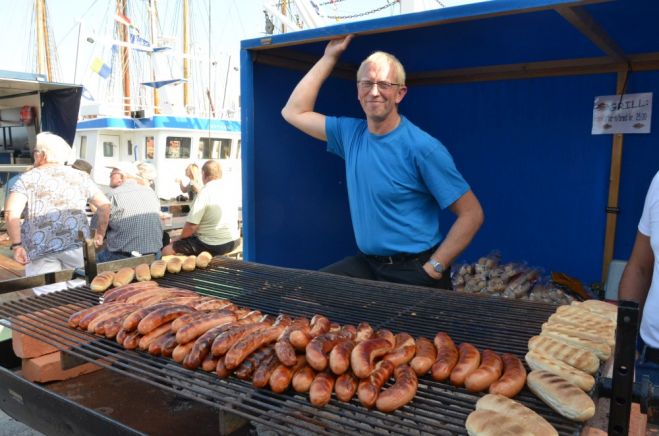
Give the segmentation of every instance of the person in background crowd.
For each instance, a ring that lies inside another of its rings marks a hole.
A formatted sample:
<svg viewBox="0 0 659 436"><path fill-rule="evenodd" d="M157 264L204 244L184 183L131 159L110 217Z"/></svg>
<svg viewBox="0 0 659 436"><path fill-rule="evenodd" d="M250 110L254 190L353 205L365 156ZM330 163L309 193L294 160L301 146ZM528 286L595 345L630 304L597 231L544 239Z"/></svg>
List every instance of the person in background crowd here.
<svg viewBox="0 0 659 436"><path fill-rule="evenodd" d="M356 277L448 289L452 289L449 266L473 239L483 222L483 212L478 200L456 167L451 156L442 143L419 128L399 113L398 107L407 93L404 67L393 55L377 51L363 61L357 72L356 93L367 119L325 116L313 110L321 87L353 37L349 36L329 42L322 57L299 82L282 111L284 119L298 129L317 139L327 142L327 150L345 159L348 196L355 237L360 252L322 269L326 272ZM446 208L458 216L446 235L440 233L439 211Z"/></svg>
<svg viewBox="0 0 659 436"><path fill-rule="evenodd" d="M92 164L82 159L77 159L71 166L76 169L80 171L86 172L86 173L91 175L92 169Z"/></svg>
<svg viewBox="0 0 659 436"><path fill-rule="evenodd" d="M623 272L619 286L619 299L637 302L640 306L642 313L638 343L639 356L636 362L636 370L635 379L640 382L643 375L648 375L652 384L659 385L659 259L656 241L659 236L659 172L654 176L647 193L634 244L629 260Z"/></svg>
<svg viewBox="0 0 659 436"><path fill-rule="evenodd" d="M180 237L161 250L163 255L179 254L194 255L207 251L214 256L221 255L231 252L238 246L240 234L238 224L238 204L229 186L221 180L222 174L220 165L217 161L209 160L202 166L202 180L205 185L191 205L187 220L182 229Z"/></svg>
<svg viewBox="0 0 659 436"><path fill-rule="evenodd" d="M180 178L176 179L182 192L187 194L190 201L193 201L198 193L200 192L204 185L202 175L200 170L198 166L194 164L190 164L186 167L185 174L189 181L188 185L184 185Z"/></svg>
<svg viewBox="0 0 659 436"><path fill-rule="evenodd" d="M107 230L106 247L97 253L97 262L104 262L131 257L135 251L136 255L153 254L159 259L162 246L162 225L160 219L160 203L154 191L147 186L137 183L141 179L135 165L127 162L120 162L113 165L110 177L110 187L112 188L108 194L111 206L109 223ZM92 226L97 222L93 219Z"/></svg>
<svg viewBox="0 0 659 436"><path fill-rule="evenodd" d="M137 162L137 168L140 178L137 182L148 186L155 191L155 180L157 176L156 170L154 166L150 163L146 162Z"/></svg>
<svg viewBox="0 0 659 436"><path fill-rule="evenodd" d="M94 236L94 243L98 248L102 245L107 227L110 208L109 201L88 174L65 165L71 151L70 146L60 137L48 132L37 134L34 152L34 169L22 174L11 189L7 203L6 220L14 260L25 265L25 274L28 276L83 267L82 241L78 236L78 232L82 231L85 238L90 238L90 230L85 212L85 208L88 201L97 208L98 222L97 232ZM36 295L60 289L61 285L57 284L34 288ZM21 225L20 217L24 207L27 207L26 217Z"/></svg>

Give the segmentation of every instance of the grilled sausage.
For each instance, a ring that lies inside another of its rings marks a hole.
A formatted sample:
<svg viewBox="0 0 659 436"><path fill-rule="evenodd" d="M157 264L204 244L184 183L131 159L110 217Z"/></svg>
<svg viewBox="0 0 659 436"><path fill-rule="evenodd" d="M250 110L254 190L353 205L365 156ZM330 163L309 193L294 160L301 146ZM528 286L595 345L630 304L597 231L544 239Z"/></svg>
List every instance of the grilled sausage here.
<svg viewBox="0 0 659 436"><path fill-rule="evenodd" d="M210 329L217 326L228 324L237 320L234 314L228 311L216 311L218 312L213 312L206 317L192 321L192 322L180 328L176 333L177 342L182 343L186 343L194 340Z"/></svg>
<svg viewBox="0 0 659 436"><path fill-rule="evenodd" d="M225 356L225 364L228 369L234 369L250 354L255 350L265 345L275 342L287 326L282 324L274 325L264 330L251 333L234 344L227 352Z"/></svg>
<svg viewBox="0 0 659 436"><path fill-rule="evenodd" d="M81 311L75 313L69 317L69 325L75 324L75 327L86 330L90 322L97 316L101 313L110 309L114 307L117 307L125 303L112 303L110 304L102 304L90 307L90 308L81 310Z"/></svg>
<svg viewBox="0 0 659 436"><path fill-rule="evenodd" d="M431 372L433 380L442 381L447 380L450 376L459 359L459 353L457 348L448 334L444 332L438 332L434 339L434 344L437 350L437 359L431 368Z"/></svg>
<svg viewBox="0 0 659 436"><path fill-rule="evenodd" d="M157 282L153 281L146 281L140 282L132 283L106 291L103 295L103 300L104 304L110 303L114 301L118 301L125 297L127 292L131 292L131 295L136 292L159 286Z"/></svg>
<svg viewBox="0 0 659 436"><path fill-rule="evenodd" d="M172 332L176 333L183 326L188 324L194 320L208 316L208 312L197 311L195 307L195 311L188 314L183 315L177 318L172 322L171 327Z"/></svg>
<svg viewBox="0 0 659 436"><path fill-rule="evenodd" d="M177 305L178 306L165 307L157 310L146 315L138 324L137 329L141 334L147 334L154 329L161 325L169 322L183 315L193 312L195 310L187 306Z"/></svg>
<svg viewBox="0 0 659 436"><path fill-rule="evenodd" d="M425 337L419 337L416 341L416 352L415 357L411 360L410 365L419 377L427 373L437 359L437 350L432 341Z"/></svg>
<svg viewBox="0 0 659 436"><path fill-rule="evenodd" d="M355 338L355 342L359 343L364 341L368 339L371 339L374 334L373 328L367 322L362 322L357 326L357 330Z"/></svg>
<svg viewBox="0 0 659 436"><path fill-rule="evenodd" d="M153 340L149 345L147 350L149 354L156 356L162 355L164 349L168 341L175 341L175 334L170 331Z"/></svg>
<svg viewBox="0 0 659 436"><path fill-rule="evenodd" d="M418 379L413 369L407 365L401 365L394 370L396 382L391 387L380 393L377 399L376 404L377 409L382 412L391 412L403 406L411 401L414 397L418 388Z"/></svg>
<svg viewBox="0 0 659 436"><path fill-rule="evenodd" d="M329 372L322 372L317 374L310 386L309 395L311 404L316 407L322 407L329 403L335 382L335 377Z"/></svg>
<svg viewBox="0 0 659 436"><path fill-rule="evenodd" d="M238 325L234 322L213 327L196 339L192 348L182 363L185 368L192 369L196 369L210 352L211 344L218 335L236 325ZM176 338L178 336L172 332Z"/></svg>
<svg viewBox="0 0 659 436"><path fill-rule="evenodd" d="M306 347L306 357L307 361L312 368L317 371L323 371L328 367L329 361L328 356L330 352L341 339L336 333L325 333L327 334L320 335L312 339Z"/></svg>
<svg viewBox="0 0 659 436"><path fill-rule="evenodd" d="M194 342L189 342L184 344L180 344L175 347L172 353L172 358L175 362L179 363L183 362L183 361L194 345Z"/></svg>
<svg viewBox="0 0 659 436"><path fill-rule="evenodd" d="M142 335L138 333L140 332L134 331L127 334L123 342L123 346L124 348L130 350L135 349L139 346L139 341L142 336Z"/></svg>
<svg viewBox="0 0 659 436"><path fill-rule="evenodd" d="M392 348L396 346L396 340L395 336L390 330L386 329L378 329L380 330L376 331L374 336L377 338L381 338L385 339L390 343Z"/></svg>
<svg viewBox="0 0 659 436"><path fill-rule="evenodd" d="M250 323L248 324L240 325L224 332L216 337L211 346L211 353L215 356L220 356L225 354L233 345L246 336L252 333L263 329L269 326L269 325L262 323Z"/></svg>
<svg viewBox="0 0 659 436"><path fill-rule="evenodd" d="M297 327L290 326L286 328L286 329L278 339L275 345L275 350L279 359L281 363L287 366L292 366L296 364L297 360L295 350L290 342L290 333Z"/></svg>
<svg viewBox="0 0 659 436"><path fill-rule="evenodd" d="M374 371L374 359L385 354L391 350L393 346L386 338L374 338L362 342L356 345L351 352L351 366L355 375L360 378L366 378Z"/></svg>
<svg viewBox="0 0 659 436"><path fill-rule="evenodd" d="M361 380L358 386L358 397L361 404L367 408L372 408L375 406L377 398L381 388L389 379L392 375L395 369L392 362L388 361L380 361L376 368L367 379Z"/></svg>
<svg viewBox="0 0 659 436"><path fill-rule="evenodd" d="M512 354L504 353L502 356L503 366L504 368L502 377L499 380L492 383L489 388L489 393L502 395L511 398L518 394L523 388L526 382L526 370L521 360Z"/></svg>
<svg viewBox="0 0 659 436"><path fill-rule="evenodd" d="M307 364L294 373L291 384L295 392L302 393L308 392L311 385L315 377L315 371Z"/></svg>
<svg viewBox="0 0 659 436"><path fill-rule="evenodd" d="M173 306L174 304L170 302L163 302L146 307L142 307L135 310L126 318L122 324L122 327L128 331L132 331L136 329L139 323L144 317L150 313L163 307Z"/></svg>
<svg viewBox="0 0 659 436"><path fill-rule="evenodd" d="M383 356L383 360L388 360L392 362L395 367L408 363L414 356L416 349L415 341L413 337L406 333L399 333L395 335L395 344L393 350Z"/></svg>
<svg viewBox="0 0 659 436"><path fill-rule="evenodd" d="M344 402L349 402L354 396L357 390L358 382L357 378L355 377L353 373L349 372L341 375L337 377L335 384L335 393L338 400Z"/></svg>
<svg viewBox="0 0 659 436"><path fill-rule="evenodd" d="M472 392L481 392L488 388L494 382L498 380L501 376L503 368L503 363L501 357L492 350L487 349L482 352L480 365L477 369L467 376L464 382L466 389Z"/></svg>
<svg viewBox="0 0 659 436"><path fill-rule="evenodd" d="M232 372L238 378L244 380L250 379L255 371L261 364L265 359L269 359L274 352L273 347L268 346L255 351L246 358L237 369Z"/></svg>
<svg viewBox="0 0 659 436"><path fill-rule="evenodd" d="M218 359L209 354L204 358L204 359L201 366L203 371L208 372L212 372L216 370Z"/></svg>
<svg viewBox="0 0 659 436"><path fill-rule="evenodd" d="M218 358L218 359L216 367L216 373L218 377L223 378L227 378L232 372L233 371L227 369L224 363L224 356L222 356Z"/></svg>
<svg viewBox="0 0 659 436"><path fill-rule="evenodd" d="M166 323L153 330L147 334L141 337L139 343L139 350L147 350L149 346L154 340L163 335L170 332L170 323Z"/></svg>
<svg viewBox="0 0 659 436"><path fill-rule="evenodd" d="M254 387L258 388L262 388L268 385L271 376L274 371L280 363L276 355L273 351L267 358L263 360L259 366L256 369L252 378L252 383ZM226 364L226 360L228 356L225 356L225 366Z"/></svg>
<svg viewBox="0 0 659 436"><path fill-rule="evenodd" d="M463 386L466 378L470 374L478 368L480 363L480 353L476 347L468 343L464 342L459 345L459 359L450 376L450 382L455 386Z"/></svg>
<svg viewBox="0 0 659 436"><path fill-rule="evenodd" d="M290 385L295 372L307 364L305 357L301 355L296 357L296 362L294 366L290 367L282 363L279 364L272 373L269 380L271 390L276 393L281 393L287 390Z"/></svg>
<svg viewBox="0 0 659 436"><path fill-rule="evenodd" d="M352 340L346 340L336 345L331 351L329 357L329 365L332 372L337 375L344 374L350 367L350 361L351 353L357 343Z"/></svg>

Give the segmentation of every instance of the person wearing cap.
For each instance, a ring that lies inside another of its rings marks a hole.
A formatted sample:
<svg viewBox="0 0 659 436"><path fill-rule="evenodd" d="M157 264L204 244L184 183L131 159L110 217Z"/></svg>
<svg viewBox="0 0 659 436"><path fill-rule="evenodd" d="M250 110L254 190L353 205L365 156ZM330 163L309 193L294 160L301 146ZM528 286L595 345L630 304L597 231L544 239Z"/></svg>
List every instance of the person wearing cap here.
<svg viewBox="0 0 659 436"><path fill-rule="evenodd" d="M92 164L82 159L76 159L71 166L76 169L80 171L86 172L86 173L91 175L92 169Z"/></svg>
<svg viewBox="0 0 659 436"><path fill-rule="evenodd" d="M106 231L110 208L109 201L88 174L65 165L72 149L61 137L45 131L37 135L35 147L33 151L34 168L22 174L12 187L7 201L6 222L14 260L24 265L26 276L37 275L82 267L84 263L82 248L83 241L79 239L78 232L82 231L85 238L90 238L90 228L84 211L88 201L97 207L98 224L94 242L97 247L101 247ZM56 284L32 288L37 295L61 289L63 284ZM26 216L21 225L21 214L26 207Z"/></svg>
<svg viewBox="0 0 659 436"><path fill-rule="evenodd" d="M204 251L209 251L214 257L231 252L239 245L240 233L238 225L238 205L235 196L230 187L221 180L222 174L219 162L210 159L202 166L202 178L204 185L192 204L179 238L163 248L162 255L180 254L191 255L197 255Z"/></svg>
<svg viewBox="0 0 659 436"><path fill-rule="evenodd" d="M97 253L97 262L106 262L126 258L136 255L154 254L159 259L162 246L162 226L160 218L160 203L154 191L147 186L137 183L140 178L137 168L133 163L125 162L119 162L111 166L109 199L111 207L105 247ZM92 226L96 223L93 219Z"/></svg>

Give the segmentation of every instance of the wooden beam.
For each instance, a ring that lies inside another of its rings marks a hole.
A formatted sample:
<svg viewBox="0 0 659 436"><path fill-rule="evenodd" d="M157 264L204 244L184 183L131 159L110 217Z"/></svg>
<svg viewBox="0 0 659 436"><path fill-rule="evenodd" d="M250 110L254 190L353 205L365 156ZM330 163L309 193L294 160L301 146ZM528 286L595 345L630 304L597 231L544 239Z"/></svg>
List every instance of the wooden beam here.
<svg viewBox="0 0 659 436"><path fill-rule="evenodd" d="M606 54L611 57L617 60L622 61L626 60L626 55L617 44L593 18L590 14L589 14L581 7L572 7L560 6L555 9L562 17L583 34Z"/></svg>
<svg viewBox="0 0 659 436"><path fill-rule="evenodd" d="M654 71L659 70L659 52L630 55L626 61L615 60L609 56L510 64L495 65L491 66L420 72L407 72L407 85L436 85L490 81L524 79L561 76L593 74L620 73L626 71L631 67L632 71ZM253 56L254 62L257 63L306 72L318 60L317 56L290 50L279 50L255 52ZM331 76L355 81L357 66L344 63L338 63Z"/></svg>
<svg viewBox="0 0 659 436"><path fill-rule="evenodd" d="M605 283L608 277L609 266L613 256L615 245L615 236L617 223L620 177L624 134L613 134L608 198L607 207L605 236L603 256L602 275L601 283ZM616 95L624 94L628 74L626 71L617 75Z"/></svg>

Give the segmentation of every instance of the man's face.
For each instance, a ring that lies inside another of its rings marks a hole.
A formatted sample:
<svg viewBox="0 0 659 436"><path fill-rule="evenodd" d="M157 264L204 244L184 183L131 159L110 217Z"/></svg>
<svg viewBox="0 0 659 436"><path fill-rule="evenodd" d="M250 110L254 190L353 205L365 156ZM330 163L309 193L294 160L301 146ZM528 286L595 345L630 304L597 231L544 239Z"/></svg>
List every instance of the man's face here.
<svg viewBox="0 0 659 436"><path fill-rule="evenodd" d="M377 122L381 122L388 118L391 114L397 114L397 105L403 98L406 92L406 86L396 84L396 75L394 67L388 62L384 61L379 63L372 63L367 64L362 75L358 80L358 98L363 109L366 115L367 119ZM379 82L386 82L393 85L386 89L375 84Z"/></svg>
<svg viewBox="0 0 659 436"><path fill-rule="evenodd" d="M120 171L116 169L112 169L111 173L110 174L110 187L114 188L119 186L123 183L124 179L123 175Z"/></svg>

